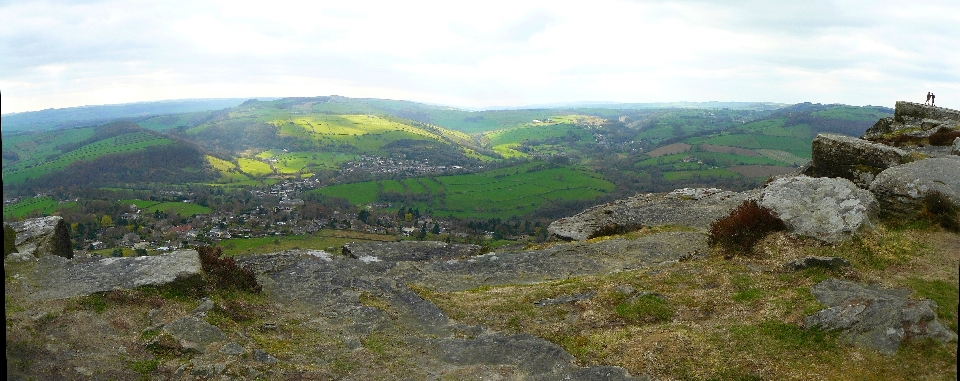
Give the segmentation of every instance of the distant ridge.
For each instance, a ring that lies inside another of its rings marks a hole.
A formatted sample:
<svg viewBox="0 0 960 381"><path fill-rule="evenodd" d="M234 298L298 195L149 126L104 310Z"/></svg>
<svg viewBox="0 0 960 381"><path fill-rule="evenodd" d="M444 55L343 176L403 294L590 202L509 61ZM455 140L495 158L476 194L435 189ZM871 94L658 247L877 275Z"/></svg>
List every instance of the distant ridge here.
<svg viewBox="0 0 960 381"><path fill-rule="evenodd" d="M182 99L106 105L94 105L5 114L1 115L2 121L3 133L30 131L52 130L75 127L96 125L119 119L130 119L148 116L218 110L239 105L250 98L217 98L213 99ZM276 99L278 98L260 98L261 100Z"/></svg>
<svg viewBox="0 0 960 381"><path fill-rule="evenodd" d="M539 109L568 108L593 108L616 109L645 109L668 108L721 108L738 109L761 110L772 110L782 108L790 104L767 102L722 102L718 101L698 102L662 102L640 103L629 103L602 101L583 101L581 102L565 102L527 105L521 106L501 106L478 108L463 108L468 110L477 111L504 110Z"/></svg>

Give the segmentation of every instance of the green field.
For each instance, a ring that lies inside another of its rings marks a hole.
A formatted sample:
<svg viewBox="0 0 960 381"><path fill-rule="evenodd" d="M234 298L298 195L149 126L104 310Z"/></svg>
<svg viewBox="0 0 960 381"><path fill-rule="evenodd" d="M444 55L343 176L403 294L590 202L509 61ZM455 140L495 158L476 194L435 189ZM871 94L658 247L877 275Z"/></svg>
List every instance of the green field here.
<svg viewBox="0 0 960 381"><path fill-rule="evenodd" d="M45 196L26 199L14 204L4 207L3 212L4 216L11 216L15 218L25 217L31 213L36 212L42 215L51 215L58 209L75 206L76 202L61 203L49 197Z"/></svg>
<svg viewBox="0 0 960 381"><path fill-rule="evenodd" d="M147 207L142 211L145 213L153 213L157 211L166 212L164 213L172 214L176 213L182 216L189 216L197 214L208 214L212 211L210 208L191 203L179 202L162 202L160 203L156 203Z"/></svg>
<svg viewBox="0 0 960 381"><path fill-rule="evenodd" d="M536 162L475 174L409 179L403 181L405 193L430 201L412 201L410 206L433 210L433 215L473 218L484 218L516 216L531 212L547 202L558 199L573 200L591 199L613 189L614 185L594 173L565 167L550 167L543 163ZM313 191L322 195L342 197L355 204L368 204L379 201L377 197L378 189L397 190L397 182L391 181L367 182L333 186Z"/></svg>

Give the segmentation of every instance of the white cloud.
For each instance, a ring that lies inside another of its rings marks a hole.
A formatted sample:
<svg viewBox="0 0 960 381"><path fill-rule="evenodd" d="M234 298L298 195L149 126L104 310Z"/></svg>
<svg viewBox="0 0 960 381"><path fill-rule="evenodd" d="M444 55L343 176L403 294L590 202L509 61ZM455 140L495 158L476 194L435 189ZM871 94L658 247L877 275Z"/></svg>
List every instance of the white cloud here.
<svg viewBox="0 0 960 381"><path fill-rule="evenodd" d="M0 4L0 85L4 94L2 113L89 104L199 97L338 95L395 98L472 107L594 100L634 102L722 100L792 102L805 101L887 105L916 93L937 92L944 106L960 96L960 9L945 0L906 4L892 1L805 1L775 2L756 0L725 2L686 0L640 1L576 1L406 2L384 1L318 2L294 1L195 1L129 2L107 0L82 2L42 1Z"/></svg>

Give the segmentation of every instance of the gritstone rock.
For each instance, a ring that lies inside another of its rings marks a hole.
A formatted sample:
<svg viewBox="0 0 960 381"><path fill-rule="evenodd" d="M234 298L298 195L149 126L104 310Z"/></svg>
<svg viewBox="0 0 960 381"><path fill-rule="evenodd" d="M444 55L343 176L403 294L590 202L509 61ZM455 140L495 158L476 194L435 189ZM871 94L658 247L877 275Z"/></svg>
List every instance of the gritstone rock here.
<svg viewBox="0 0 960 381"><path fill-rule="evenodd" d="M69 258L74 257L68 231L62 217L56 216L49 216L5 224L5 226L10 226L16 233L16 239L15 244L18 252L24 255L31 255L38 257L53 255Z"/></svg>
<svg viewBox="0 0 960 381"><path fill-rule="evenodd" d="M831 330L841 330L844 338L854 344L876 350L889 356L895 353L904 339L920 339L933 338L943 343L957 340L957 335L945 328L937 321L934 311L937 307L936 303L930 300L909 300L910 291L905 289L885 289L881 287L834 279L827 279L811 288L811 293L822 303L830 307L815 314L804 318L804 325L809 328L816 327Z"/></svg>
<svg viewBox="0 0 960 381"><path fill-rule="evenodd" d="M895 107L895 113L893 117L883 118L865 132L862 138L873 141L886 140L897 135L904 135L916 138L927 138L941 127L955 128L960 122L960 111L939 107L910 102L898 101Z"/></svg>
<svg viewBox="0 0 960 381"><path fill-rule="evenodd" d="M110 291L119 288L133 288L143 286L154 286L171 285L188 287L202 282L202 268L198 253L194 250L185 250L157 256L107 258L96 261L79 263L59 257L49 256L40 259L31 277L33 281L24 283L27 293L31 299L56 299L87 295L98 292Z"/></svg>
<svg viewBox="0 0 960 381"><path fill-rule="evenodd" d="M550 224L547 230L552 234L563 239L581 241L597 237L622 233L636 230L644 226L673 225L681 225L704 229L708 228L712 222L727 215L744 200L756 193L750 192L731 192L713 188L686 188L667 193L640 195L591 208L574 216L560 219Z"/></svg>
<svg viewBox="0 0 960 381"><path fill-rule="evenodd" d="M849 180L837 178L815 178L803 176L776 179L762 190L760 204L776 212L792 232L816 238L826 242L837 242L848 238L864 226L870 226L870 220L876 209L876 200L870 192L858 188Z"/></svg>
<svg viewBox="0 0 960 381"><path fill-rule="evenodd" d="M877 198L883 212L896 216L908 216L917 212L920 208L920 200L928 194L935 191L942 194L955 204L960 205L960 157L951 156L940 158L934 158L922 160L887 169L879 174L875 180L870 184L870 189Z"/></svg>
<svg viewBox="0 0 960 381"><path fill-rule="evenodd" d="M960 155L960 137L954 139L953 144L952 142L951 154L956 155Z"/></svg>
<svg viewBox="0 0 960 381"><path fill-rule="evenodd" d="M412 261L443 260L478 255L482 247L477 245L467 244L450 244L441 242L423 241L403 241L401 242L354 242L343 245L343 254L356 259L371 257L386 261Z"/></svg>
<svg viewBox="0 0 960 381"><path fill-rule="evenodd" d="M227 338L224 332L217 327L210 324L194 316L187 316L179 319L163 327L163 331L177 339L183 349L203 353L208 345L217 342L225 341Z"/></svg>
<svg viewBox="0 0 960 381"><path fill-rule="evenodd" d="M900 149L838 134L818 134L812 143L812 159L809 167L804 170L804 174L815 177L840 177L852 181L862 188L867 188L876 175L887 168L905 163L911 160L910 153Z"/></svg>

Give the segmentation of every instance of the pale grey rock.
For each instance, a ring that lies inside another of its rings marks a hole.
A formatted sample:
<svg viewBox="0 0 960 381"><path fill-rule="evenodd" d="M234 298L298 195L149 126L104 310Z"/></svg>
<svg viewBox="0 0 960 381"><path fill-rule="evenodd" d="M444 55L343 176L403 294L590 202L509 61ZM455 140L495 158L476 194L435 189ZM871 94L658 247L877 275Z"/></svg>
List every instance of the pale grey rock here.
<svg viewBox="0 0 960 381"><path fill-rule="evenodd" d="M844 267L850 267L851 265L849 261L843 258L836 257L832 257L810 256L812 257L799 258L784 264L784 268L793 271L797 271L810 268L817 268L836 269Z"/></svg>
<svg viewBox="0 0 960 381"><path fill-rule="evenodd" d="M838 178L814 178L802 175L794 177L777 179L766 186L761 192L760 205L774 211L787 226L790 231L798 234L815 238L827 242L839 242L850 237L862 228L872 226L871 220L876 214L876 200L870 192L860 189L849 180Z"/></svg>
<svg viewBox="0 0 960 381"><path fill-rule="evenodd" d="M354 242L345 244L342 250L344 255L367 262L388 261L414 261L445 260L473 256L480 253L481 247L477 245L467 244L451 244L433 241L403 241L399 242Z"/></svg>
<svg viewBox="0 0 960 381"><path fill-rule="evenodd" d="M88 262L74 262L61 257L49 256L40 259L32 273L27 275L32 280L23 284L30 299L56 299L87 295L122 288L130 289L142 286L161 286L165 285L184 286L193 286L203 282L201 264L198 253L194 250L183 250L156 256L130 257L114 257Z"/></svg>
<svg viewBox="0 0 960 381"><path fill-rule="evenodd" d="M73 258L73 250L66 225L61 216L50 216L3 224L11 227L16 233L15 245L18 252L36 257L41 257L49 255L55 255L67 258Z"/></svg>
<svg viewBox="0 0 960 381"><path fill-rule="evenodd" d="M960 155L960 137L956 138L955 138L952 144L951 150L951 154L954 155Z"/></svg>
<svg viewBox="0 0 960 381"><path fill-rule="evenodd" d="M888 289L877 286L833 279L827 279L811 288L811 293L822 303L829 307L803 319L806 328L818 327L829 330L841 330L843 338L853 344L873 349L887 355L894 355L904 339L920 340L930 338L946 343L957 341L957 335L943 326L937 319L934 311L937 307L936 303L930 300L909 300L910 291L903 289Z"/></svg>
<svg viewBox="0 0 960 381"><path fill-rule="evenodd" d="M206 297L201 300L201 302L191 313L193 314L204 315L211 310L215 309L215 303L208 297Z"/></svg>
<svg viewBox="0 0 960 381"><path fill-rule="evenodd" d="M878 173L887 168L909 162L912 158L909 152L900 149L847 136L836 134L818 134L812 143L812 157L810 165L804 170L803 174L814 177L839 177L852 181L862 188L866 188Z"/></svg>
<svg viewBox="0 0 960 381"><path fill-rule="evenodd" d="M255 361L268 364L274 364L278 362L278 359L266 352L260 349L255 349L252 356Z"/></svg>
<svg viewBox="0 0 960 381"><path fill-rule="evenodd" d="M727 215L741 203L756 192L733 192L712 188L686 188L667 193L638 195L630 198L590 208L574 216L560 219L550 224L547 231L561 239L581 241L603 236L623 233L639 229L644 226L679 225L703 229L707 229L714 221Z"/></svg>
<svg viewBox="0 0 960 381"><path fill-rule="evenodd" d="M883 212L896 216L911 216L921 208L921 198L934 191L942 194L955 204L960 205L960 157L954 156L926 159L887 169L880 173L870 185L870 191L876 196Z"/></svg>
<svg viewBox="0 0 960 381"><path fill-rule="evenodd" d="M188 316L179 319L163 327L163 331L169 334L178 341L182 349L204 353L208 345L218 342L226 341L227 337L225 333L217 327L210 324L194 316Z"/></svg>

